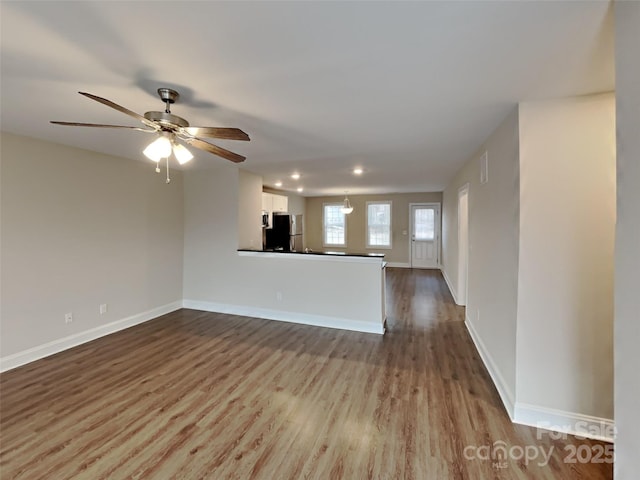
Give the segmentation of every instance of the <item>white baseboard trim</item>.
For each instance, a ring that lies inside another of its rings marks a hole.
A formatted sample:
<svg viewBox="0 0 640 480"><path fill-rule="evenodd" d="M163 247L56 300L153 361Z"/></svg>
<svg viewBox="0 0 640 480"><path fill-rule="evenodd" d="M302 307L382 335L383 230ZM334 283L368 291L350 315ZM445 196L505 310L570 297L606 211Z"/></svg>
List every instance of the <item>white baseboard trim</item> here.
<svg viewBox="0 0 640 480"><path fill-rule="evenodd" d="M182 301L176 301L171 303L94 328L56 340L4 357L0 358L0 372L4 372L34 361L54 354L110 334L153 319L157 317L174 311L182 308Z"/></svg>
<svg viewBox="0 0 640 480"><path fill-rule="evenodd" d="M506 410L512 422L537 428L543 430L559 432L551 438L560 438L562 434L570 434L582 438L587 438L610 442L614 442L615 432L615 425L613 420L547 408L514 401L513 395L496 366L492 358L468 317L465 321L466 327L485 366L491 377ZM540 439L544 433L539 433Z"/></svg>
<svg viewBox="0 0 640 480"><path fill-rule="evenodd" d="M477 332L475 330L471 322L466 317L465 321L465 325L486 368L491 377L510 419L513 421L514 415L515 403L513 393L508 387L496 365Z"/></svg>
<svg viewBox="0 0 640 480"><path fill-rule="evenodd" d="M547 408L518 402L515 405L515 414L513 422L563 434L570 434L582 438L587 438L609 442L614 442L615 434L615 425L613 420ZM551 438L561 438L562 435L555 434ZM538 433L539 438L544 434Z"/></svg>
<svg viewBox="0 0 640 480"><path fill-rule="evenodd" d="M387 262L387 267L402 268L411 268L411 266L409 263L403 262Z"/></svg>
<svg viewBox="0 0 640 480"><path fill-rule="evenodd" d="M442 268L441 271L447 285L453 298L456 305L460 305L460 304L457 299L457 296L456 291L453 287L452 282L450 281L444 268Z"/></svg>
<svg viewBox="0 0 640 480"><path fill-rule="evenodd" d="M185 299L182 307L191 309L212 312L229 314L295 323L368 333L384 334L383 319L377 324L337 317L292 312L262 308L218 303Z"/></svg>

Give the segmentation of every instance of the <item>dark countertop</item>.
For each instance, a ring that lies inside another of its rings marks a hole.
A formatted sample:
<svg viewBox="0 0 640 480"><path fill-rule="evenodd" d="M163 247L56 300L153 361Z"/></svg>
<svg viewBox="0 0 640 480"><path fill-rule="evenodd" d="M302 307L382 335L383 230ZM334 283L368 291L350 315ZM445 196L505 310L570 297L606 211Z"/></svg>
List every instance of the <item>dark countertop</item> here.
<svg viewBox="0 0 640 480"><path fill-rule="evenodd" d="M326 251L308 251L292 252L288 252L277 250L265 250L243 249L237 249L238 252L269 253L281 253L297 255L322 255L327 256L350 257L384 258L385 254L381 253L354 253L348 252Z"/></svg>

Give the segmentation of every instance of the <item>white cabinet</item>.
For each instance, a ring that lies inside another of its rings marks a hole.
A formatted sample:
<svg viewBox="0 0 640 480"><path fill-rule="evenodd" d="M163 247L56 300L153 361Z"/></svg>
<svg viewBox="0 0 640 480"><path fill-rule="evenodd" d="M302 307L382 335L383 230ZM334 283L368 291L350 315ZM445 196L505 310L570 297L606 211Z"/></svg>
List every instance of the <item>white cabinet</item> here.
<svg viewBox="0 0 640 480"><path fill-rule="evenodd" d="M276 194L272 195L273 212L287 212L288 210L288 197L280 195L274 195Z"/></svg>
<svg viewBox="0 0 640 480"><path fill-rule="evenodd" d="M271 212L272 210L272 194L263 192L262 195L262 210L266 212Z"/></svg>
<svg viewBox="0 0 640 480"><path fill-rule="evenodd" d="M262 195L262 210L270 213L275 212L288 212L288 197L281 195L274 194L263 192Z"/></svg>

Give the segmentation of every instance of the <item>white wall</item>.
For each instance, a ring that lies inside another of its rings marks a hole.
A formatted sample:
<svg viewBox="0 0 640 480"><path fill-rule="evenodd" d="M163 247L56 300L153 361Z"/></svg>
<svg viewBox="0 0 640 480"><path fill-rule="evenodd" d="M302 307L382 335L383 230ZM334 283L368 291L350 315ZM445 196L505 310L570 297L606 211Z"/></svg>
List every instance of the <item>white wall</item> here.
<svg viewBox="0 0 640 480"><path fill-rule="evenodd" d="M613 367L612 363L613 255L615 212L615 188L614 99L612 93L594 96L523 104L511 114L458 173L443 194L443 273L454 294L458 281L457 208L459 188L469 182L469 265L467 323L471 334L511 417L521 423L577 428L576 421L586 419L601 427L606 427L612 419ZM480 157L486 149L489 160L489 183L479 184Z"/></svg>
<svg viewBox="0 0 640 480"><path fill-rule="evenodd" d="M182 175L175 171L169 185L146 164L5 133L1 135L1 255L2 265L0 343L3 368L7 367L7 358L35 348L24 358L14 358L13 366L74 343L69 337L85 341L92 336L88 332L103 332L113 323L163 307L182 299L183 203ZM99 316L99 304L108 303L108 313ZM64 314L73 311L74 321L65 325ZM49 350L40 350L45 344Z"/></svg>
<svg viewBox="0 0 640 480"><path fill-rule="evenodd" d="M615 450L615 479L620 480L632 480L638 477L640 444L640 410L637 405L640 394L640 349L638 345L640 338L640 181L640 64L638 60L638 46L640 42L640 2L615 2L616 45L616 86L618 146L618 211L616 237L615 286L615 416L617 431Z"/></svg>
<svg viewBox="0 0 640 480"><path fill-rule="evenodd" d="M261 195L262 185L262 177L241 169L239 171L238 184L239 188L238 197L238 248L253 249L262 250L262 223L261 219L262 205L262 199Z"/></svg>
<svg viewBox="0 0 640 480"><path fill-rule="evenodd" d="M295 254L273 258L267 255L253 256L239 256L237 250L239 172L234 166L223 166L213 171L185 172L185 221L184 288L185 306L200 309L287 320L370 331L382 332L381 295L382 286L380 269L381 263L348 263L342 259L318 261Z"/></svg>
<svg viewBox="0 0 640 480"><path fill-rule="evenodd" d="M518 207L519 195L518 172L518 112L515 108L456 175L443 194L443 273L454 295L458 280L458 227L457 212L459 188L469 183L469 238L468 271L467 324L477 346L487 365L509 414L513 416L516 382L516 331L518 251ZM480 185L480 157L486 150L489 160L489 182Z"/></svg>
<svg viewBox="0 0 640 480"><path fill-rule="evenodd" d="M289 192L284 193L288 198L288 210L290 214L295 215L304 215L305 211L306 202L306 198L299 195L293 194Z"/></svg>
<svg viewBox="0 0 640 480"><path fill-rule="evenodd" d="M609 419L613 418L613 284L615 205L615 101L612 93L541 102L528 102L520 104L520 236L518 290L517 401L522 404Z"/></svg>

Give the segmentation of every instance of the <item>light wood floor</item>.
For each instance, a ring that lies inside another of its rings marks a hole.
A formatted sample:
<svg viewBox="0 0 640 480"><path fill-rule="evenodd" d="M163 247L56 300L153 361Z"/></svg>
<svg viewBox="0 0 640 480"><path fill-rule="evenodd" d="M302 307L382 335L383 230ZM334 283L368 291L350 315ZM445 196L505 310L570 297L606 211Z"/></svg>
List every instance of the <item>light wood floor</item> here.
<svg viewBox="0 0 640 480"><path fill-rule="evenodd" d="M463 325L463 309L454 305L439 271L388 269L388 333L382 336L186 310L174 313L0 375L1 401L0 478L4 479L228 479L484 479L612 479L611 464L564 464L567 445L586 445L590 449L602 444L592 441L537 439L535 429L511 424ZM497 466L491 460L465 459L465 448L490 445L501 440L508 446L555 448L548 467L540 468L536 461L512 460Z"/></svg>

